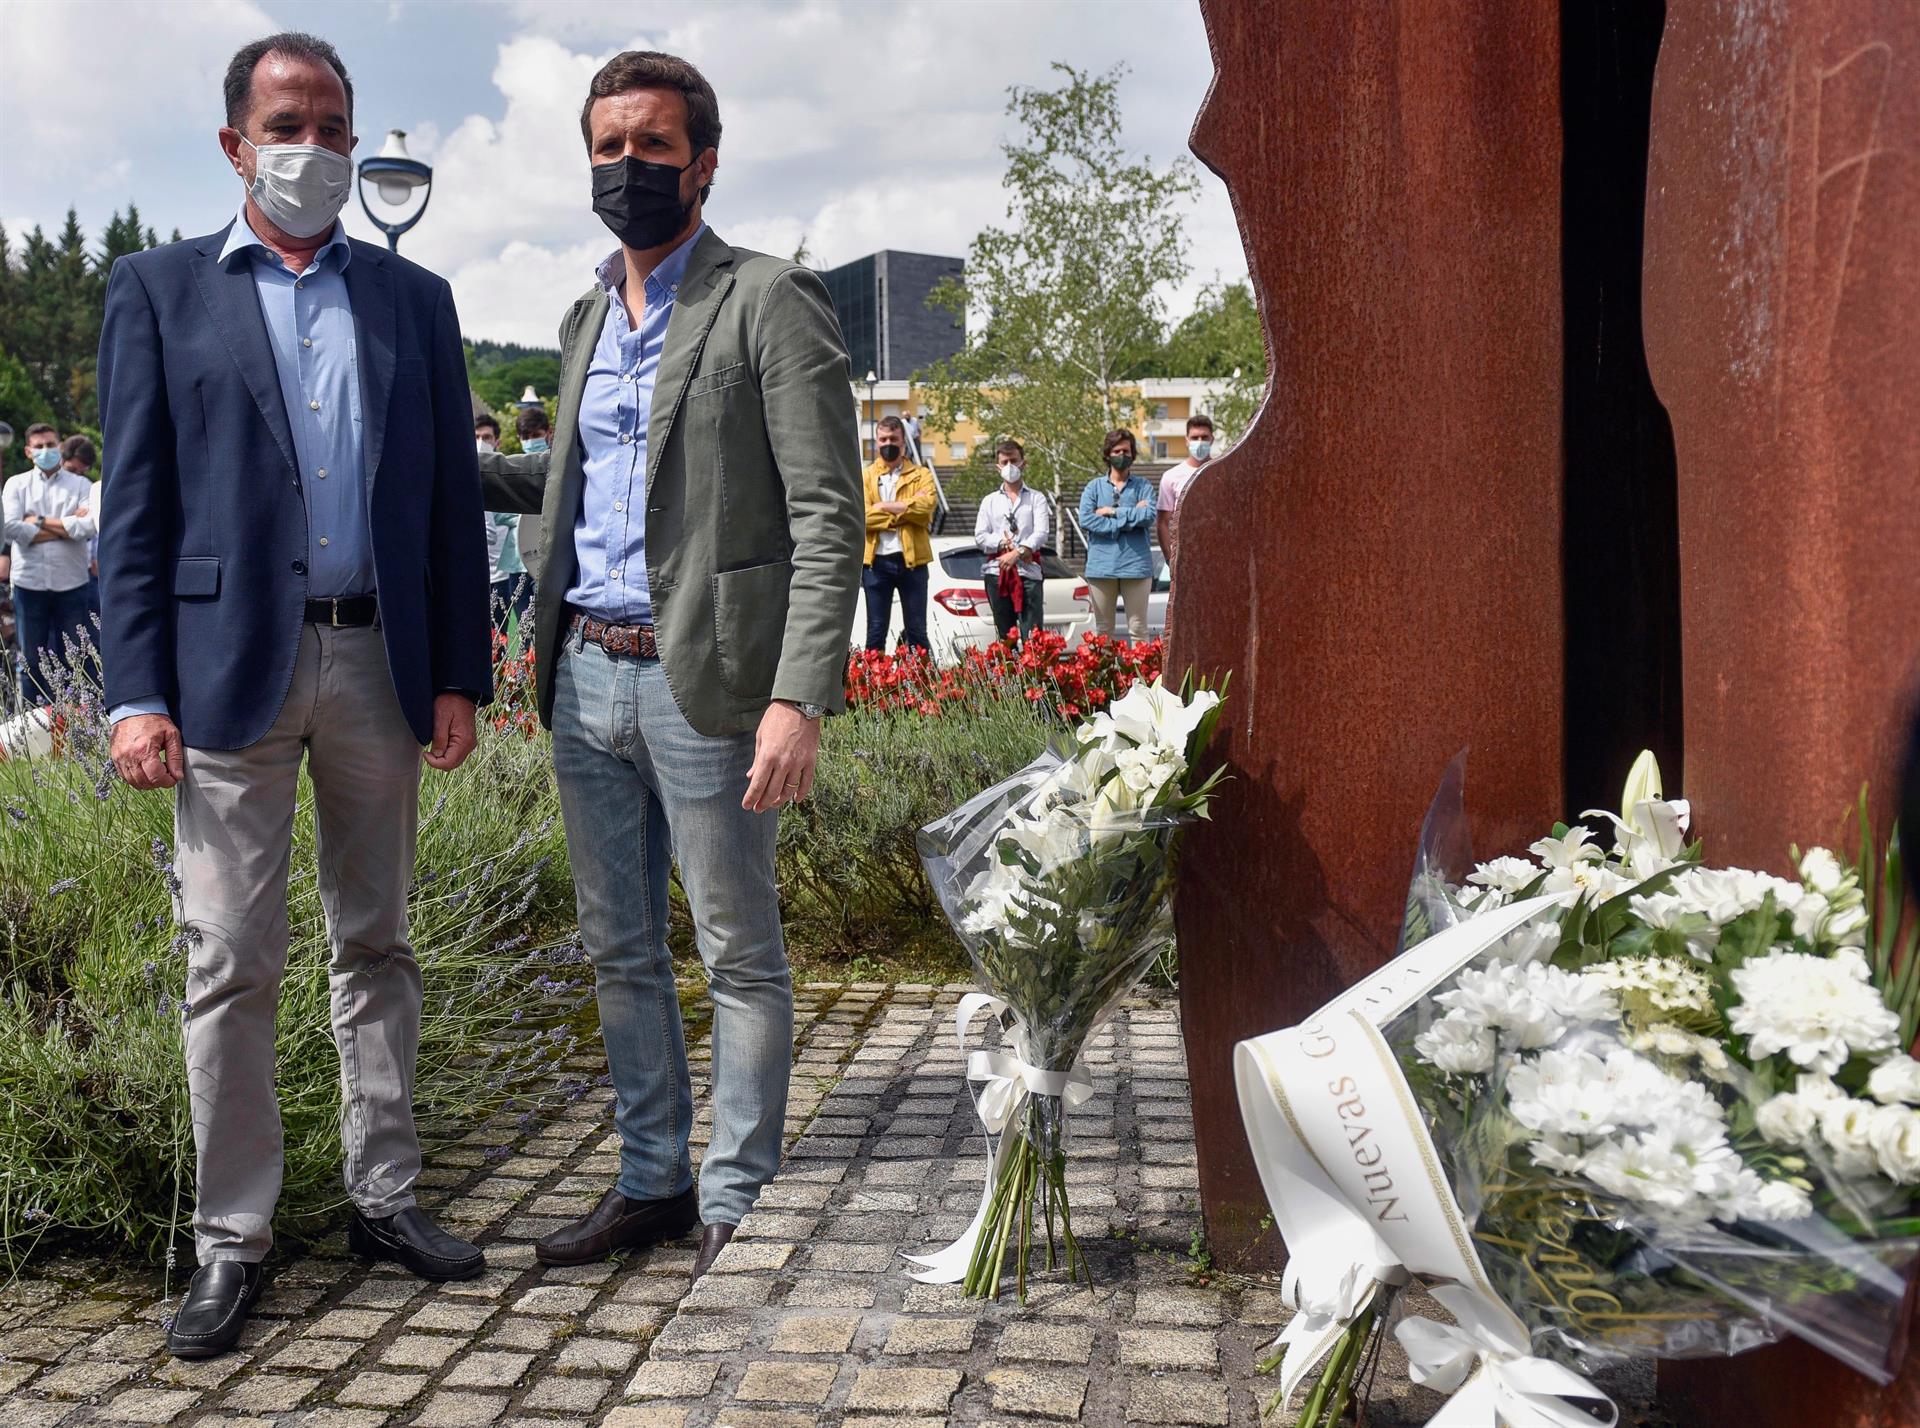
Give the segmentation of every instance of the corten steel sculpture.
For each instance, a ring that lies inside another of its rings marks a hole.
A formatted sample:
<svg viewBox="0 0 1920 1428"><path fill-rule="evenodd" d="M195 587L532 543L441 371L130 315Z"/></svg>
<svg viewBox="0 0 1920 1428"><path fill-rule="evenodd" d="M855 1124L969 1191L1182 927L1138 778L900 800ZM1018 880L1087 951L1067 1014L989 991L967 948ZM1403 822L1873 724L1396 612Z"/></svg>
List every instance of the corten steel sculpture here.
<svg viewBox="0 0 1920 1428"><path fill-rule="evenodd" d="M1222 743L1232 774L1217 821L1193 836L1178 906L1182 993L1202 1191L1215 1253L1242 1263L1277 1255L1231 1085L1233 1043L1299 1020L1392 953L1422 818L1439 776L1460 747L1472 746L1469 798L1481 847L1523 845L1562 810L1561 369L1558 4L1536 0L1496 7L1329 5L1313 0L1201 0L1218 76L1194 130L1193 149L1229 186L1269 336L1272 393L1252 430L1198 480L1183 508L1174 668L1233 674Z"/></svg>
<svg viewBox="0 0 1920 1428"><path fill-rule="evenodd" d="M1679 468L1687 791L1716 860L1786 872L1789 844L1833 839L1863 780L1872 782L1883 832L1896 802L1897 764L1920 663L1920 7L1907 0L1779 0L1764 7L1723 1L1671 6L1656 73L1644 296L1648 357L1673 419ZM1727 1363L1663 1366L1662 1397L1685 1423L1892 1428L1920 1423L1920 1363L1885 1391L1810 1348L1795 1344Z"/></svg>

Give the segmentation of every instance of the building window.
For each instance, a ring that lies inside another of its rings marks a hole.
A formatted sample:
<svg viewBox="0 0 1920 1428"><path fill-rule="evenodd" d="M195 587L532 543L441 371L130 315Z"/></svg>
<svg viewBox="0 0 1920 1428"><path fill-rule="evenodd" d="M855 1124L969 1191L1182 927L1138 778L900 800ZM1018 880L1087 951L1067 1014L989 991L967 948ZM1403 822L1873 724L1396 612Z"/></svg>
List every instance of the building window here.
<svg viewBox="0 0 1920 1428"><path fill-rule="evenodd" d="M1161 402L1152 404L1151 412L1152 419L1156 421L1164 421L1168 419L1168 408L1166 403Z"/></svg>
<svg viewBox="0 0 1920 1428"><path fill-rule="evenodd" d="M1150 438L1152 454L1156 460L1165 460L1168 455L1168 442L1162 438Z"/></svg>
<svg viewBox="0 0 1920 1428"><path fill-rule="evenodd" d="M949 460L954 464L964 463L968 457L968 447L965 443L955 442L949 444Z"/></svg>

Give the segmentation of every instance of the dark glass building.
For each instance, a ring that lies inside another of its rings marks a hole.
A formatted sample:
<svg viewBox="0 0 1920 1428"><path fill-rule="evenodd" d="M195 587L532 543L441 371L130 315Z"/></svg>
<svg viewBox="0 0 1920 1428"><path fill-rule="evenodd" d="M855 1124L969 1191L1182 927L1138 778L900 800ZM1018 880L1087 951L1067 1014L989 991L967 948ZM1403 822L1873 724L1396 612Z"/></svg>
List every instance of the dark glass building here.
<svg viewBox="0 0 1920 1428"><path fill-rule="evenodd" d="M870 370L881 380L901 380L959 351L964 341L963 321L955 313L927 306L927 297L941 279L963 277L965 263L959 258L886 250L823 272L851 358L853 380L860 382Z"/></svg>

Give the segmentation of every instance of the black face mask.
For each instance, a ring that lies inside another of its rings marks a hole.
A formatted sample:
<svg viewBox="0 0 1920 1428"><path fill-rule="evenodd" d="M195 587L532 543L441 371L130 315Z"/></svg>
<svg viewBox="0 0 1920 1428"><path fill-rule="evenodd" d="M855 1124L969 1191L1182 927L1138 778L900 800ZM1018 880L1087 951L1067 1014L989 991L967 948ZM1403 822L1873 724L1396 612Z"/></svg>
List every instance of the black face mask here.
<svg viewBox="0 0 1920 1428"><path fill-rule="evenodd" d="M1108 459L1109 465L1113 470L1124 473L1129 469L1136 459L1132 453L1124 450L1117 450L1109 454Z"/></svg>
<svg viewBox="0 0 1920 1428"><path fill-rule="evenodd" d="M627 155L616 161L592 166L593 210L625 246L641 251L658 247L680 233L691 213L693 204L680 201L680 177L692 164L680 167L642 161Z"/></svg>
<svg viewBox="0 0 1920 1428"><path fill-rule="evenodd" d="M884 460L891 462L898 460L903 452L900 445L892 443L885 443L880 445L878 449L880 457Z"/></svg>

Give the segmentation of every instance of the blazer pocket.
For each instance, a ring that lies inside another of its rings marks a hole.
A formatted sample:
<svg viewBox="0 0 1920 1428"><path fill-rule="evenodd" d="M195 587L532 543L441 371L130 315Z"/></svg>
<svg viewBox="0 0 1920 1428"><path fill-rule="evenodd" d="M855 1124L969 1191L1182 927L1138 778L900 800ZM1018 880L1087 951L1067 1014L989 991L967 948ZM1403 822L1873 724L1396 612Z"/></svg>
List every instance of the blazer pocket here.
<svg viewBox="0 0 1920 1428"><path fill-rule="evenodd" d="M746 366L744 362L737 362L694 378L688 385L687 396L691 398L719 391L742 382L746 379Z"/></svg>
<svg viewBox="0 0 1920 1428"><path fill-rule="evenodd" d="M731 693L741 699L764 699L770 694L776 674L784 636L792 571L791 561L781 561L717 573L712 576L717 663L720 682Z"/></svg>
<svg viewBox="0 0 1920 1428"><path fill-rule="evenodd" d="M176 559L172 585L172 595L184 598L211 598L219 593L221 562L218 557L187 557Z"/></svg>

